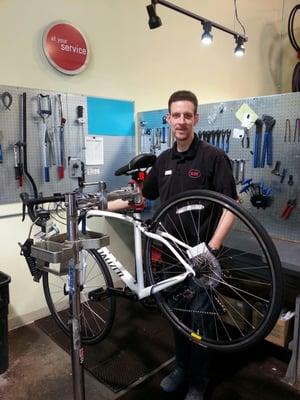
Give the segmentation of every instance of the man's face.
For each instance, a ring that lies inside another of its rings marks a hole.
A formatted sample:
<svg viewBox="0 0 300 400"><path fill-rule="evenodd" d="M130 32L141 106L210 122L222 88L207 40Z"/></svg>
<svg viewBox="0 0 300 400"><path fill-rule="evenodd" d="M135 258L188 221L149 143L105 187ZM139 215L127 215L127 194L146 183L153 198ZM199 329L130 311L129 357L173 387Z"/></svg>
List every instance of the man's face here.
<svg viewBox="0 0 300 400"><path fill-rule="evenodd" d="M183 100L181 101L177 101L172 103L170 108L170 112L167 117L167 121L170 125L172 129L176 141L185 141L194 138L194 127L197 123L199 119L199 115L195 112L195 108L193 103L189 101Z"/></svg>

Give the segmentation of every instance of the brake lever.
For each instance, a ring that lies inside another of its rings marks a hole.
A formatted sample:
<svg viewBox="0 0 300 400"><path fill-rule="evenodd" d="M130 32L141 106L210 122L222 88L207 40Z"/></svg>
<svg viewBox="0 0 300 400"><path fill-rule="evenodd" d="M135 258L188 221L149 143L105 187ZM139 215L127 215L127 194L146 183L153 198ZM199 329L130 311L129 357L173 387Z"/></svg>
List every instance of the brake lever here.
<svg viewBox="0 0 300 400"><path fill-rule="evenodd" d="M26 213L26 206L28 206L28 201L29 197L28 193L24 192L23 191L20 195L20 197L22 201L22 223L25 219Z"/></svg>

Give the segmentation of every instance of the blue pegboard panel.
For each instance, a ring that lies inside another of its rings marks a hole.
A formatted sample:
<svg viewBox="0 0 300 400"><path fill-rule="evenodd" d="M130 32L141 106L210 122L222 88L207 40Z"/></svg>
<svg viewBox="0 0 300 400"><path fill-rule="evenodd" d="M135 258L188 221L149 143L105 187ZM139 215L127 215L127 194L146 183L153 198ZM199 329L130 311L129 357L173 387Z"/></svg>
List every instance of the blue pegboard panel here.
<svg viewBox="0 0 300 400"><path fill-rule="evenodd" d="M199 121L194 131L231 130L230 144L228 155L232 160L240 159L245 160L245 177L250 178L255 182L263 182L265 186L273 188L273 201L270 207L263 209L254 208L249 200L249 194L241 194L240 197L243 204L268 230L272 237L296 242L300 242L300 171L300 142L297 135L294 141L295 124L300 115L300 93L287 93L287 94L247 98L200 105L198 111L200 116ZM243 148L241 139L233 139L232 134L234 128L243 129L240 122L235 115L237 111L244 103L248 104L260 118L265 114L273 117L276 121L273 131L273 165L262 168L253 168L253 159L255 126L249 130L250 148ZM167 147L166 145L156 148L152 144L151 135L155 136L156 130L162 128L163 116L167 114L167 109L154 110L138 113L139 143L141 152L152 151L158 155ZM281 214L288 200L298 195L298 203L288 220L281 219ZM286 168L286 178L281 183L281 177L270 173L274 168L276 160L281 162L280 173ZM291 140L284 140L287 118L290 122L291 128ZM289 175L293 176L293 185L288 185ZM240 183L236 190L242 189Z"/></svg>

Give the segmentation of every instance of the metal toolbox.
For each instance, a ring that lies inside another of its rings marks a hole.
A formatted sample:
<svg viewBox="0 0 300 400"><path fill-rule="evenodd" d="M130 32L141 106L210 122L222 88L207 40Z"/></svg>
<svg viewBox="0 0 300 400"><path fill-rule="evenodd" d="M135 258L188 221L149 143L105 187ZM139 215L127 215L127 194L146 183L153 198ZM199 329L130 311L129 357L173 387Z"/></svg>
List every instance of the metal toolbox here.
<svg viewBox="0 0 300 400"><path fill-rule="evenodd" d="M67 241L67 233L62 233L64 234L55 235L48 240L35 243L31 248L31 256L37 259L37 267L42 270L58 275L64 275L68 273L68 261L74 257L74 253L76 250L76 243ZM109 245L109 236L99 233L90 231L83 235L80 232L79 239L77 242L79 250L84 249L96 249ZM51 267L47 265L47 263L56 264L56 266L51 265Z"/></svg>

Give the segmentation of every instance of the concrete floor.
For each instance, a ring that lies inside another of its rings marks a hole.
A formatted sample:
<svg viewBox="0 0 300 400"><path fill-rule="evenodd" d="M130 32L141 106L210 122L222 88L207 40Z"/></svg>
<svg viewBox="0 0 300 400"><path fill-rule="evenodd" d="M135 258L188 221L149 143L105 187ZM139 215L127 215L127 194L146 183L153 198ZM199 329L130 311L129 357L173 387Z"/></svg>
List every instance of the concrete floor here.
<svg viewBox="0 0 300 400"><path fill-rule="evenodd" d="M71 369L71 360L67 353L58 346L41 330L32 323L9 333L10 355L10 363L8 371L0 376L0 400L73 400ZM235 364L235 370L214 387L209 397L213 400L300 400L300 394L281 382L287 366L287 362L270 356L252 360L239 366L234 359L230 365L230 360L226 360L229 370L231 364ZM122 400L183 400L185 393L170 396L162 393L159 388L160 379L171 366L167 366L164 370L157 371L145 380L134 385L128 390L115 394L90 375L85 372L85 388L86 400L114 400L122 397ZM223 368L222 375L226 372Z"/></svg>
<svg viewBox="0 0 300 400"><path fill-rule="evenodd" d="M73 400L73 395L71 369L71 360L69 355L58 346L42 331L33 324L31 324L9 333L10 355L9 370L0 376L0 399L7 400ZM120 392L117 396L89 374L85 373L86 400L113 400L120 396Z"/></svg>

